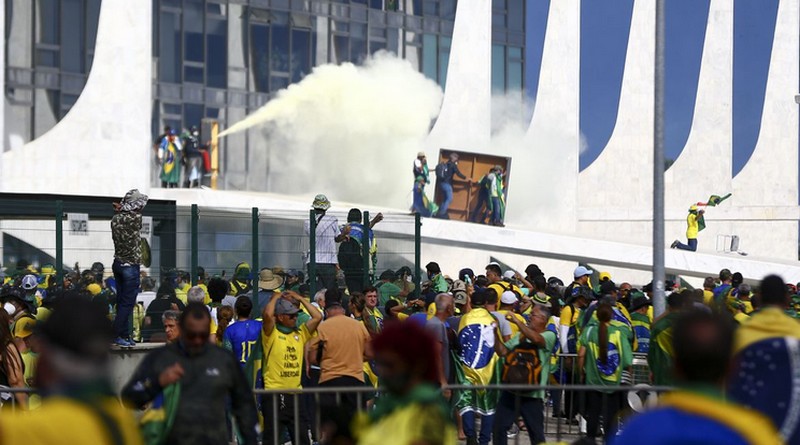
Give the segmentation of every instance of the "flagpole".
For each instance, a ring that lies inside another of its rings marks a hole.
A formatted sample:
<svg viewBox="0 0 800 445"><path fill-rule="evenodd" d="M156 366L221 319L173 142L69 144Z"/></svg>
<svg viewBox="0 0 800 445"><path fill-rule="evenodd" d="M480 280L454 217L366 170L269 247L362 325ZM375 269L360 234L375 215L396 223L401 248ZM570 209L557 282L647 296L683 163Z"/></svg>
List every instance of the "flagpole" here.
<svg viewBox="0 0 800 445"><path fill-rule="evenodd" d="M665 249L664 176L664 80L665 62L665 0L656 0L655 54L654 91L654 136L653 181L653 299L654 310L656 317L665 311L665 292L664 285L666 277L665 266Z"/></svg>

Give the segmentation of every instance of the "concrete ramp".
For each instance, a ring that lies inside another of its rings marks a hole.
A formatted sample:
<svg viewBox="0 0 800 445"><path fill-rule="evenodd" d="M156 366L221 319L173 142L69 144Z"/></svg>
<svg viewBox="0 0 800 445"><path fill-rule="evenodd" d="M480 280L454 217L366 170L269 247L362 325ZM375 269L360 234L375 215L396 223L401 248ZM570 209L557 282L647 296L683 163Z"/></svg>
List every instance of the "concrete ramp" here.
<svg viewBox="0 0 800 445"><path fill-rule="evenodd" d="M633 271L648 272L652 269L652 247L647 245L607 241L578 234L572 235L532 231L522 227L501 228L457 221L423 218L422 228L423 262L437 261L443 270L456 271L463 267L482 267L486 258L500 254L508 254L535 259L547 259L575 263L579 262ZM747 281L757 281L769 274L778 274L790 283L800 281L800 261L789 261L742 256L736 253L722 253L710 251L691 252L667 250L665 260L667 273L688 277L701 278L717 275L722 268L741 272ZM259 207L268 216L271 208L278 212L308 210L313 197L300 196L296 197L248 192L217 191L204 189L182 190L152 189L152 198L175 200L179 206L188 206L195 203L203 207L222 208L247 212L253 207ZM350 203L334 202L332 211L345 213L350 207L358 207L373 214L378 211L396 214L409 213L402 210L377 208ZM376 227L376 232L414 237L413 224L396 224ZM558 276L568 276L571 270L568 266L558 271ZM712 240L702 239L707 246Z"/></svg>

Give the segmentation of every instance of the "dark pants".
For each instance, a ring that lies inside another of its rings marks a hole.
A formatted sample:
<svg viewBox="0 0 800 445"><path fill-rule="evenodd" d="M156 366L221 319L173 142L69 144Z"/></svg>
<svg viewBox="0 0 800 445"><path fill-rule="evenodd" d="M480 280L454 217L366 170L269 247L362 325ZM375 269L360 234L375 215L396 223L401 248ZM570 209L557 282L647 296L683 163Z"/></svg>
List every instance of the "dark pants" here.
<svg viewBox="0 0 800 445"><path fill-rule="evenodd" d="M359 408L359 397L355 392L335 394L329 393L320 395L320 402L322 430L326 433L326 443L336 443L339 439L352 440L353 436L351 431L350 426L355 415ZM328 380L319 384L321 388L337 388L364 387L364 382L352 377L344 376ZM363 396L361 406L365 398Z"/></svg>
<svg viewBox="0 0 800 445"><path fill-rule="evenodd" d="M302 401L302 396L299 394L267 394L262 397L262 411L264 419L264 427L262 441L263 445L275 445L276 426L277 427L278 445L283 442L282 437L284 428L288 429L289 434L292 444L297 445L309 445L310 443L308 434L310 427ZM299 442L295 442L295 421L299 432ZM298 418L295 420L295 403L297 407Z"/></svg>
<svg viewBox="0 0 800 445"><path fill-rule="evenodd" d="M319 264L319 262L316 266L316 272L318 281L324 289L338 289L337 281L336 276L336 264Z"/></svg>
<svg viewBox="0 0 800 445"><path fill-rule="evenodd" d="M697 239L688 239L688 244L689 245L678 242L676 246L676 248L680 250L695 251L697 250L698 243Z"/></svg>
<svg viewBox="0 0 800 445"><path fill-rule="evenodd" d="M477 203L472 213L471 218L471 222L476 222L485 223L486 214L486 210L485 208L488 203L488 193L485 189L481 189L478 194Z"/></svg>
<svg viewBox="0 0 800 445"><path fill-rule="evenodd" d="M477 440L480 445L486 445L491 441L492 437L493 427L495 415L485 415L481 416L481 425L479 434L477 434ZM476 414L474 411L469 411L462 414L462 420L464 433L467 438L476 438L475 420Z"/></svg>
<svg viewBox="0 0 800 445"><path fill-rule="evenodd" d="M117 308L113 326L115 336L128 339L131 335L131 323L133 310L140 285L140 267L138 264L134 265L124 265L115 259L112 268L116 283L117 297Z"/></svg>
<svg viewBox="0 0 800 445"><path fill-rule="evenodd" d="M317 434L319 425L317 423L316 413L317 411L317 394L304 394L302 397L302 403L301 407L305 409L305 414L309 422L311 432L312 440L318 440ZM311 366L309 374L303 373L302 376L301 381L303 388L314 388L319 386L320 369Z"/></svg>
<svg viewBox="0 0 800 445"><path fill-rule="evenodd" d="M443 196L443 200L438 212L438 216L446 218L448 209L453 199L453 187L451 183L441 182L439 186Z"/></svg>
<svg viewBox="0 0 800 445"><path fill-rule="evenodd" d="M533 445L546 442L544 431L544 405L542 399L538 399L526 397L519 397L509 392L503 391L501 395L496 409L493 433L493 445L507 445L507 439L506 433L518 417L521 415L527 428L531 443Z"/></svg>
<svg viewBox="0 0 800 445"><path fill-rule="evenodd" d="M344 270L346 284L350 294L357 293L355 292L362 293L364 286L364 269L352 270Z"/></svg>
<svg viewBox="0 0 800 445"><path fill-rule="evenodd" d="M584 411L587 424L587 436L591 438L596 438L599 434L598 430L600 417L602 414L603 420L604 437L606 442L614 437L616 428L616 417L622 406L622 393L606 393L594 391L589 391L585 393L585 407Z"/></svg>

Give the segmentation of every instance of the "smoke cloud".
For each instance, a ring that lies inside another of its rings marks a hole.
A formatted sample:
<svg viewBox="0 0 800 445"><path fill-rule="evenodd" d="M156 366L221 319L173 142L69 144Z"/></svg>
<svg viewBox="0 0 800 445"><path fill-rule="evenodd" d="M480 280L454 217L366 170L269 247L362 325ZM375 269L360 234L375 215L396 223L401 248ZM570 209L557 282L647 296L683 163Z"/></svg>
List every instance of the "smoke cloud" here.
<svg viewBox="0 0 800 445"><path fill-rule="evenodd" d="M221 137L257 126L264 126L265 146L255 148L268 150L268 192L295 195L326 193L334 201L349 201L386 207L407 208L413 182L411 171L413 161L439 112L443 96L441 88L416 70L410 63L387 52L379 52L359 67L350 63L318 66L299 83L289 86L261 108L221 133Z"/></svg>

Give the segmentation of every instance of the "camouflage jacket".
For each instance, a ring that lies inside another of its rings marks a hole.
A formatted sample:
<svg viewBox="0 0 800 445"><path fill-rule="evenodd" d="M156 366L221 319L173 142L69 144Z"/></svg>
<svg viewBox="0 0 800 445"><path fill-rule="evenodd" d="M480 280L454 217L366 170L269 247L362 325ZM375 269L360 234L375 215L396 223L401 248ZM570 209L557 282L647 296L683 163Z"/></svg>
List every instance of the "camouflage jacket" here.
<svg viewBox="0 0 800 445"><path fill-rule="evenodd" d="M136 264L141 264L141 249L140 232L142 225L142 215L138 212L119 212L113 216L111 222L112 236L115 248L115 258L123 263Z"/></svg>

